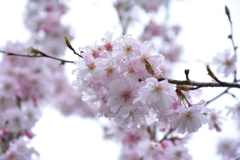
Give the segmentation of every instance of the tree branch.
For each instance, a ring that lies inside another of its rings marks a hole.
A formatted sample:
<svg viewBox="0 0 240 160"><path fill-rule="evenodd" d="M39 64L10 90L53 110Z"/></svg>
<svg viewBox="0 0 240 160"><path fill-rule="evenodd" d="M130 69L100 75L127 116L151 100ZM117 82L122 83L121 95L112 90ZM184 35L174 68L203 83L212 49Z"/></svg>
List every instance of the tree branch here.
<svg viewBox="0 0 240 160"><path fill-rule="evenodd" d="M211 82L202 82L188 81L184 80L186 81L176 80L164 78L158 78L158 81L167 80L168 80L169 83L179 85L185 85L196 86L197 88L210 87L225 87L236 88L240 88L240 84L238 83L220 82L222 83L220 84L221 83Z"/></svg>
<svg viewBox="0 0 240 160"><path fill-rule="evenodd" d="M204 106L206 106L213 101L220 97L226 93L227 93L230 88L228 88L221 93L212 99L206 102Z"/></svg>
<svg viewBox="0 0 240 160"><path fill-rule="evenodd" d="M161 143L163 140L167 139L168 135L172 133L172 132L175 130L171 128L164 136L159 142Z"/></svg>
<svg viewBox="0 0 240 160"><path fill-rule="evenodd" d="M233 24L231 19L231 15L229 10L227 6L225 6L225 12L228 18L230 25L231 32L229 36L228 37L231 41L232 42L232 46L234 50L234 54L238 54L236 53L237 51L238 46L235 45L233 37ZM234 74L234 82L238 81L237 80L237 72L235 69Z"/></svg>
<svg viewBox="0 0 240 160"><path fill-rule="evenodd" d="M195 90L196 89L204 87L223 87L236 88L240 88L240 84L238 83L220 82L222 83L210 82L197 82L189 80L185 81L169 79L165 78L158 78L158 81L167 80L168 80L169 83L179 85L183 85L196 86ZM31 48L31 53L35 53L32 55L28 55L18 54L10 52L0 50L0 52L6 54L6 55L15 56L28 57L35 58L44 57L53 59L61 62L62 64L67 63L74 63L74 61L71 61L58 58L50 56L36 49Z"/></svg>
<svg viewBox="0 0 240 160"><path fill-rule="evenodd" d="M27 55L14 53L0 50L0 52L10 56L15 56L26 57L37 58L44 57L53 59L59 61L64 64L65 63L74 63L74 61L71 61L58 58L54 57L53 57L42 52L41 54L33 55Z"/></svg>

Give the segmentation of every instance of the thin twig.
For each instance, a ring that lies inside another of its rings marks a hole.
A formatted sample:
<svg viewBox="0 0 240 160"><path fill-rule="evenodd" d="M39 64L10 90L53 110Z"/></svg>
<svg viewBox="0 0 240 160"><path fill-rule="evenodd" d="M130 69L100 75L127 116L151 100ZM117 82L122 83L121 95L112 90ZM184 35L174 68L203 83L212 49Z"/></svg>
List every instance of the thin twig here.
<svg viewBox="0 0 240 160"><path fill-rule="evenodd" d="M173 132L175 130L171 128L164 136L159 142L161 143L163 140L167 139L167 136Z"/></svg>
<svg viewBox="0 0 240 160"><path fill-rule="evenodd" d="M231 88L228 88L221 93L215 97L205 103L205 107L206 106L210 103L212 102L226 93L228 93L228 90Z"/></svg>
<svg viewBox="0 0 240 160"><path fill-rule="evenodd" d="M9 56L17 56L24 57L37 58L44 57L53 59L61 62L62 63L74 63L74 61L71 61L58 58L54 57L51 56L44 53L42 54L36 55L38 56L31 55L27 55L14 53L0 50L0 52L5 54Z"/></svg>
<svg viewBox="0 0 240 160"><path fill-rule="evenodd" d="M175 80L163 78L158 78L158 81L167 80L168 80L169 83L179 85L185 85L196 86L196 89L204 87L225 87L236 88L240 88L240 84L238 83L220 82L222 83L208 82L203 82L187 81ZM74 63L74 61L71 61L58 58L50 56L40 51L39 50L39 54L35 55L28 55L18 54L10 52L2 51L0 49L0 52L11 56L17 56L26 57L35 58L44 57L53 59L59 61L64 64L65 63Z"/></svg>
<svg viewBox="0 0 240 160"><path fill-rule="evenodd" d="M225 8L225 12L228 18L230 24L230 28L231 32L229 36L227 37L231 40L234 51L234 54L237 54L237 50L238 46L236 46L233 38L233 23L232 23L230 11L226 5ZM235 69L234 74L234 82L238 81L237 80L237 74L235 73L237 73Z"/></svg>
<svg viewBox="0 0 240 160"><path fill-rule="evenodd" d="M226 93L230 95L234 98L239 102L239 101L235 94L228 92Z"/></svg>

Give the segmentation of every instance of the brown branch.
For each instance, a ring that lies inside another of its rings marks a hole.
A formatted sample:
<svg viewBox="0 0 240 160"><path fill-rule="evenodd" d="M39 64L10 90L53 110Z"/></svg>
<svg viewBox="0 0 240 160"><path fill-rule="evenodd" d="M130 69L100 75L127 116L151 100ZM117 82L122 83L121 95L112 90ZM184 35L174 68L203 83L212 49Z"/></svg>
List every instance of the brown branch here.
<svg viewBox="0 0 240 160"><path fill-rule="evenodd" d="M197 88L208 87L225 87L236 88L240 88L240 84L238 83L220 82L222 83L220 84L221 83L211 82L202 82L188 81L184 80L186 81L176 80L164 78L158 78L158 81L167 80L168 80L169 83L179 85L184 85L197 86Z"/></svg>
<svg viewBox="0 0 240 160"><path fill-rule="evenodd" d="M183 85L196 86L196 89L204 87L223 87L236 88L240 88L240 84L238 83L220 82L222 83L208 82L197 82L189 80L185 81L177 80L162 78L158 78L158 81L167 80L168 80L169 83L179 85ZM35 58L44 57L53 59L59 61L64 64L65 63L74 63L74 61L71 61L58 58L50 56L38 50L32 48L33 51L30 53L35 53L32 55L27 55L12 53L13 52L1 51L0 49L0 52L6 54L6 55L15 56L28 57Z"/></svg>
<svg viewBox="0 0 240 160"><path fill-rule="evenodd" d="M149 134L151 140L155 140L156 138L156 125L154 125L152 129L151 126L148 126L147 130Z"/></svg>
<svg viewBox="0 0 240 160"><path fill-rule="evenodd" d="M225 6L225 12L228 18L230 24L230 28L231 32L229 36L227 37L231 40L234 51L234 54L237 54L237 50L238 46L235 45L233 37L233 24L231 19L231 15L229 10L227 6ZM237 80L237 73L235 69L234 74L234 82L238 81Z"/></svg>
<svg viewBox="0 0 240 160"><path fill-rule="evenodd" d="M42 52L40 53L42 54L32 55L27 55L14 53L0 50L0 52L5 54L9 56L17 56L24 57L37 58L44 57L53 59L59 61L64 64L65 63L74 63L74 61L71 61L58 58L54 57L53 57Z"/></svg>
<svg viewBox="0 0 240 160"><path fill-rule="evenodd" d="M212 102L226 93L228 93L228 90L231 88L228 88L221 93L215 97L210 100L206 102L204 106L206 106L210 103Z"/></svg>
<svg viewBox="0 0 240 160"><path fill-rule="evenodd" d="M175 130L171 128L164 136L159 142L161 143L163 140L167 139L168 135L172 133L172 132Z"/></svg>

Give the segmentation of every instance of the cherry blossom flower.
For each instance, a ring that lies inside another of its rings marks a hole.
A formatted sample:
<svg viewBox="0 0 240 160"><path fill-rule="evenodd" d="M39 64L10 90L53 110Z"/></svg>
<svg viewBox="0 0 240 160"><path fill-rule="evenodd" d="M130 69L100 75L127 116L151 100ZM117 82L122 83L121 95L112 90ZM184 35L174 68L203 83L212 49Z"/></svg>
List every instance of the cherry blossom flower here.
<svg viewBox="0 0 240 160"><path fill-rule="evenodd" d="M206 116L204 115L205 113L205 111L202 106L205 102L203 101L198 102L200 103L194 104L188 108L183 107L179 107L176 111L176 113L171 115L173 117L171 118L172 122L173 128L177 128L179 133L183 133L182 134L186 132L190 133L198 131L199 128L208 121Z"/></svg>
<svg viewBox="0 0 240 160"><path fill-rule="evenodd" d="M236 121L238 123L239 129L240 127L240 122L239 124L240 120L240 103L238 103L233 107L231 107L227 106L226 108L228 111L227 116L230 115L232 115L232 119Z"/></svg>
<svg viewBox="0 0 240 160"><path fill-rule="evenodd" d="M114 113L116 113L116 117L122 116L124 117L129 115L130 110L131 110L136 107L134 107L133 101L137 96L138 87L139 87L133 80L129 78L130 79L118 79L114 81L113 81L108 85L109 89L109 97L107 101L107 105L111 106L111 111Z"/></svg>
<svg viewBox="0 0 240 160"><path fill-rule="evenodd" d="M164 157L167 160L192 160L192 158L188 153L188 149L186 147L182 146L171 146L167 148L165 152Z"/></svg>
<svg viewBox="0 0 240 160"><path fill-rule="evenodd" d="M155 47L153 43L150 43L146 41L140 46L139 52L140 51L139 55L137 56L144 65L149 73L152 75L157 75L159 76L162 72L160 68L161 68L161 65L164 58L163 57L161 54L155 55L153 55L154 51L155 51ZM148 67L150 67L153 72L152 74Z"/></svg>
<svg viewBox="0 0 240 160"><path fill-rule="evenodd" d="M239 145L240 147L240 142L235 140L236 139L232 139L228 138L229 139L224 139L220 140L217 146L217 150L218 154L222 155L223 159L224 160L235 159L239 158L240 154L240 150Z"/></svg>
<svg viewBox="0 0 240 160"><path fill-rule="evenodd" d="M13 109L8 109L5 113L5 120L7 123L6 128L12 132L20 132L24 130L24 125L25 121L24 120L24 116L21 111L17 108L11 108Z"/></svg>
<svg viewBox="0 0 240 160"><path fill-rule="evenodd" d="M16 140L10 144L10 147L4 154L0 155L0 159L3 160L24 160L26 159L31 160L33 155L37 156L38 158L39 154L34 148L27 147L27 142L22 139L24 138L18 138L20 139Z"/></svg>
<svg viewBox="0 0 240 160"><path fill-rule="evenodd" d="M136 3L142 7L146 12L156 12L158 11L158 7L162 5L167 1L163 0L152 0L150 4L149 2L142 0L135 0L135 4Z"/></svg>
<svg viewBox="0 0 240 160"><path fill-rule="evenodd" d="M217 70L218 72L223 73L224 73L224 77L227 77L236 70L237 55L235 52L230 58L230 50L225 50L225 52L223 53L221 53L214 57L213 62L217 65L219 66Z"/></svg>
<svg viewBox="0 0 240 160"><path fill-rule="evenodd" d="M162 114L164 109L165 110L168 109L172 104L174 102L173 85L170 84L166 81L164 81L158 82L156 78L152 77L145 80L146 83L145 84L140 90L139 96L134 100L135 102L140 101L145 104L149 107L154 109L158 115ZM161 116L160 119L165 118Z"/></svg>
<svg viewBox="0 0 240 160"><path fill-rule="evenodd" d="M166 27L162 25L159 25L153 21L150 21L148 25L145 29L145 31L142 36L141 39L144 41L148 40L154 37L159 37L166 33Z"/></svg>
<svg viewBox="0 0 240 160"><path fill-rule="evenodd" d="M140 156L143 157L144 160L150 160L163 159L164 155L164 151L160 143L158 142L156 142L148 140L149 141L143 141L138 145L140 146L138 150Z"/></svg>
<svg viewBox="0 0 240 160"><path fill-rule="evenodd" d="M132 38L132 35L128 34L128 35L123 36L116 39L113 43L115 44L114 46L114 50L116 55L116 59L119 59L120 62L125 59L127 58L131 58L136 56L136 52L137 53L139 48L139 44L137 43L136 39Z"/></svg>
<svg viewBox="0 0 240 160"><path fill-rule="evenodd" d="M208 120L209 125L209 129L211 129L215 128L216 130L216 131L220 132L221 131L221 127L222 123L221 120L225 119L221 116L220 115L222 111L220 111L216 112L215 109L212 109L210 114L209 117L209 122Z"/></svg>
<svg viewBox="0 0 240 160"><path fill-rule="evenodd" d="M105 36L105 38L102 38L102 41L104 45L105 50L109 52L112 52L113 51L113 47L112 40L113 33L112 33L108 31L106 31Z"/></svg>
<svg viewBox="0 0 240 160"><path fill-rule="evenodd" d="M128 115L125 119L125 117L116 117L115 120L120 126L126 127L128 128L137 127L139 128L144 125L148 125L152 124L155 120L150 117L151 113L152 114L150 109L143 105L139 104L135 109L134 107L131 111L130 110Z"/></svg>

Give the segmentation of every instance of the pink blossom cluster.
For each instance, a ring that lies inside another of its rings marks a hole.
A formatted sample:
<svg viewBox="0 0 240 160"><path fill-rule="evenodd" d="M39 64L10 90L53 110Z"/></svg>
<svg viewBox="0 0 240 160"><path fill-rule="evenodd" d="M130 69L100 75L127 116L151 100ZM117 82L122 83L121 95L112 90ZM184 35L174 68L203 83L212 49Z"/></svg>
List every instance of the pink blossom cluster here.
<svg viewBox="0 0 240 160"><path fill-rule="evenodd" d="M157 24L151 17L140 38L144 42L140 43L129 34L113 39L113 33L107 31L100 44L96 43L80 49L81 58L75 62L77 68L72 72L76 75L76 79L73 83L74 90L70 87L64 69L51 59L39 59L8 56L4 56L1 64L0 75L0 160L16 160L31 159L39 155L35 149L28 146L28 139L35 137L31 130L41 115L40 106L47 103L55 105L65 115L77 114L84 117L94 117L97 112L98 116L107 118L119 125L105 128L105 136L110 139L116 139L124 146L120 156L122 160L134 160L138 159L151 160L159 159L178 160L192 160L185 145L189 137L187 133L197 132L202 125L208 123L210 129L214 129L218 132L222 130L222 120L221 111L206 109L204 100L193 101L192 97L200 98L201 90L192 90L188 86L172 85L164 76L170 72L167 65L178 60L182 50L175 40L180 30L179 26L168 26L164 24ZM38 48L45 53L58 57L63 55L66 48L63 39L63 35L72 39L69 28L61 24L61 19L68 9L62 1L54 0L29 0L25 19L26 26L31 32L31 39L28 44ZM154 0L150 2L142 0L127 1L123 0L118 0L115 5L124 33L126 33L129 25L133 22L139 21L137 14L132 13L144 11L150 15L168 2L164 0ZM214 62L221 65L218 70L228 76L236 71L237 56L235 52L231 57L230 52L226 52L215 57ZM228 159L239 157L239 141L226 140L219 143L218 152ZM26 47L22 44L9 42L4 49L9 52L24 54ZM240 103L233 107L227 107L229 115L239 122L240 116ZM183 137L166 137L173 132L186 135ZM158 48L152 43L144 40L158 39L161 44L157 44ZM167 134L160 140L156 134L160 131ZM139 11L139 7L144 10Z"/></svg>
<svg viewBox="0 0 240 160"><path fill-rule="evenodd" d="M16 96L21 99L30 99L34 101L41 99L47 98L46 95L53 91L53 87L42 87L48 85L51 80L51 72L52 71L41 65L44 63L53 69L54 65L51 61L47 61L43 59L24 58L15 56L3 56L3 59L1 63L1 67L5 69L0 70L2 76L1 79L1 96L8 97ZM9 52L26 54L27 50L26 50L24 45L19 43L14 43L10 42L6 44L5 50Z"/></svg>
<svg viewBox="0 0 240 160"><path fill-rule="evenodd" d="M240 141L238 136L237 138L239 139L229 138L222 139L218 142L217 149L217 153L221 155L223 160L229 160L234 159L232 160L239 159L240 155Z"/></svg>
<svg viewBox="0 0 240 160"><path fill-rule="evenodd" d="M151 2L142 0L134 0L130 1L122 0L117 0L114 6L117 12L118 16L122 29L122 35L127 34L129 30L139 28L143 31L140 31L139 38L143 42L147 40L150 41L154 41L157 47L156 51L163 55L164 55L165 59L164 64L166 65L162 65L163 76L164 75L169 77L171 73L171 69L174 64L174 62L178 61L181 55L182 51L182 47L177 43L176 39L180 32L180 26L176 25L170 25L166 23L168 18L163 19L161 23L159 21L159 14L157 14L161 8L166 7L169 2L165 0L151 0ZM167 12L165 16L167 17ZM138 25L141 24L141 26Z"/></svg>
<svg viewBox="0 0 240 160"><path fill-rule="evenodd" d="M74 37L70 34L71 30L68 26L62 24L62 19L64 15L68 10L66 3L56 0L47 1L49 0L37 1L29 0L26 6L27 11L25 15L25 24L27 28L31 31L32 35L29 45L31 45L39 49L43 52L49 55L56 57L63 56L67 47L64 41L64 36L67 36L70 40ZM61 111L64 115L76 114L80 115L84 117L94 117L94 110L88 107L88 105L79 98L79 93L73 90L69 84L67 77L66 77L64 68L59 66L59 62L54 62L50 59L44 59L41 63L43 68L48 70L51 75L50 79L43 81L49 84L41 87L52 91L49 93L44 95L48 95L48 97L54 97L54 99L49 99L49 101ZM50 88L48 85L52 84ZM79 105L82 107L75 107Z"/></svg>
<svg viewBox="0 0 240 160"><path fill-rule="evenodd" d="M145 26L144 31L141 35L140 38L143 42L149 40L153 41L158 44L156 45L159 47L155 49L161 54L164 55L165 60L164 63L161 68L165 76L170 76L171 74L171 69L174 64L174 62L176 62L179 60L182 53L182 47L178 44L176 40L178 35L179 35L181 29L180 26L176 25L171 25L173 26L166 25L166 23L159 24L152 20L150 20L150 22Z"/></svg>
<svg viewBox="0 0 240 160"><path fill-rule="evenodd" d="M5 154L0 155L0 159L3 160L23 160L30 159L32 157L39 157L39 153L32 147L28 147L28 143L21 137L11 142L9 148L5 153Z"/></svg>
<svg viewBox="0 0 240 160"><path fill-rule="evenodd" d="M168 139L162 140L158 140L154 139L157 137L151 137L149 133L149 130L153 129L154 125L148 126L144 126L138 129L139 128L124 129L118 126L114 125L110 125L104 127L105 138L114 140L121 143L122 147L120 158L122 160L131 160L142 159L153 160L157 159L178 160L190 160L193 158L189 155L188 150L185 146L185 145L190 137L187 135L181 138L173 137Z"/></svg>
<svg viewBox="0 0 240 160"><path fill-rule="evenodd" d="M142 8L147 12L156 12L158 11L160 6L166 4L167 2L167 0L152 0L150 4L149 1L141 0L136 0L134 1L136 5L138 5Z"/></svg>
<svg viewBox="0 0 240 160"><path fill-rule="evenodd" d="M24 21L26 26L32 34L30 38L31 38L30 43L41 50L43 50L49 54L55 56L60 56L64 55L66 47L65 42L64 44L63 38L64 36L68 36L70 40L72 37L69 32L69 27L62 24L62 18L64 14L68 11L68 8L65 3L62 2L57 0L45 0L41 1L29 0L26 6L27 13L26 11L25 16L25 17Z"/></svg>
<svg viewBox="0 0 240 160"><path fill-rule="evenodd" d="M48 69L44 68L41 64L43 59L41 60L34 60L30 58L26 58L10 56L3 56L3 60L0 64L1 67L0 72L1 75L0 80L0 122L1 120L0 129L0 157L4 160L26 159L30 159L33 154L38 153L33 149L26 147L28 143L24 137L32 139L35 135L31 131L34 126L41 116L41 112L38 106L38 102L49 99L48 95L54 90L50 87L43 87L49 85L49 80L51 80L51 74ZM26 53L25 46L19 43L13 43L9 42L4 49L10 52L22 53ZM25 145L25 148L21 147Z"/></svg>
<svg viewBox="0 0 240 160"><path fill-rule="evenodd" d="M139 16L143 13L141 12L144 11L146 15L151 14L150 18L151 17L154 15L150 13L157 13L159 9L167 3L167 1L165 0L151 0L151 2L150 2L143 0L130 0L132 1L126 0L117 0L114 5L115 8L117 12L119 20L123 30L124 35L125 34L130 24L135 24L133 23L141 21L142 17Z"/></svg>
<svg viewBox="0 0 240 160"><path fill-rule="evenodd" d="M64 113L69 115L73 113L82 115L86 117L93 117L93 111L88 107L83 107L88 105L79 98L77 93L69 86L67 78L62 67L59 67L59 63L50 59L44 58L21 57L4 55L0 64L0 111L0 160L29 160L39 155L32 147L28 147L29 139L33 138L35 135L32 131L32 129L41 116L40 106L48 104L53 104L60 108ZM48 54L58 56L64 53L66 46L63 37L65 35L69 35L69 29L61 24L61 19L67 8L64 3L55 0L49 1L35 1L29 0L26 7L27 9L25 23L27 27L31 32L31 40L26 44L8 42L4 48L4 51L21 54L27 54L27 48L31 45L41 48L45 48L42 51ZM75 107L77 104L81 104L81 107ZM66 98L71 101L72 102L67 101ZM71 96L70 98L65 95Z"/></svg>
<svg viewBox="0 0 240 160"><path fill-rule="evenodd" d="M176 90L176 86L168 82L167 80L159 81L158 78L162 78L162 72L161 67L163 60L163 56L160 54L154 54L155 47L153 43L145 42L141 44L130 35L126 35L112 40L113 33L107 31L101 45L94 44L85 48L85 51L81 51L83 57L76 61L77 68L73 72L77 75L77 79L73 82L73 86L82 93L83 97L81 98L91 106L97 107L97 114L102 117L105 117L115 122L121 126L129 128L134 127L140 127L144 125L149 125L155 122L160 122L164 121L180 133L190 132L196 132L202 125L208 121L206 116L210 111L203 107L205 102L193 103L191 100L191 96L195 94L199 95L201 94L200 90L190 91L186 91Z"/></svg>

